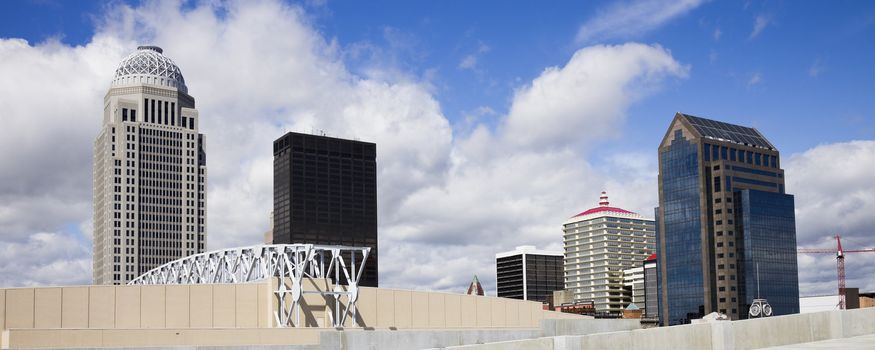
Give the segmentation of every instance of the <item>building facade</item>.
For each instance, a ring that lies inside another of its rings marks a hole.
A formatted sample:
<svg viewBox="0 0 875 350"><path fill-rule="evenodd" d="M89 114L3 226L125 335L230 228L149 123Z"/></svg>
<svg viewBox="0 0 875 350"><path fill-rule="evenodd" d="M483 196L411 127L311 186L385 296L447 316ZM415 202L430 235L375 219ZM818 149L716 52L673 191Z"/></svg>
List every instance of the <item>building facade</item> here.
<svg viewBox="0 0 875 350"><path fill-rule="evenodd" d="M94 215L93 264L93 279L95 284L124 284L141 274L167 262L204 251L206 244L206 186L207 172L204 134L199 133L199 117L194 98L190 96L179 68L156 46L139 46L136 51L123 59L116 70L111 86L104 99L103 126L94 143L93 202Z"/></svg>
<svg viewBox="0 0 875 350"><path fill-rule="evenodd" d="M657 261L656 254L652 254L643 262L644 276L644 298L645 304L643 318L654 319L658 317L658 292L657 269Z"/></svg>
<svg viewBox="0 0 875 350"><path fill-rule="evenodd" d="M793 196L785 194L783 171L778 150L756 129L677 113L659 148L659 206L656 210L659 224L657 241L661 323L665 325L683 324L712 312L720 312L734 319L747 319L747 311L758 290L757 269L759 273L759 296L768 300L776 315L795 313L799 311L794 202Z"/></svg>
<svg viewBox="0 0 875 350"><path fill-rule="evenodd" d="M289 132L274 142L274 179L273 244L305 243L365 247L371 248L359 286L378 287L377 185L376 145L372 143L321 136Z"/></svg>
<svg viewBox="0 0 875 350"><path fill-rule="evenodd" d="M563 289L562 253L535 249L535 246L519 246L513 251L496 254L497 297L545 302L552 297L554 291Z"/></svg>
<svg viewBox="0 0 875 350"><path fill-rule="evenodd" d="M608 195L602 191L598 207L592 208L570 218L563 224L564 238L564 258L565 288L571 292L575 301L593 301L597 312L621 313L631 301L631 297L624 292L623 270L640 266L641 262L655 250L655 233L654 221L647 219L636 213L623 209L609 206Z"/></svg>
<svg viewBox="0 0 875 350"><path fill-rule="evenodd" d="M642 315L645 311L645 296L644 273L644 269L643 264L639 264L639 266L623 270L624 291L629 298L630 304L635 304L638 309L642 311Z"/></svg>

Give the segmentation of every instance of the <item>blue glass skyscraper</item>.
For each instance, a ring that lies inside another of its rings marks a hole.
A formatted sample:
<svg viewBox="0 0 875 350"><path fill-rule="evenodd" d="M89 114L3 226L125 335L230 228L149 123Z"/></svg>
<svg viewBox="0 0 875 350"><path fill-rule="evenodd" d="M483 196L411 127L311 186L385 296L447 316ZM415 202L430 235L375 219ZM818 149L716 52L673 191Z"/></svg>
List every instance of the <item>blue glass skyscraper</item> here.
<svg viewBox="0 0 875 350"><path fill-rule="evenodd" d="M793 195L784 194L784 171L780 167L779 151L755 129L677 113L659 148L659 206L656 210L657 220L657 244L660 322L664 325L684 324L711 312L720 312L734 319L745 319L753 299L766 298L777 315L799 312L794 203Z"/></svg>

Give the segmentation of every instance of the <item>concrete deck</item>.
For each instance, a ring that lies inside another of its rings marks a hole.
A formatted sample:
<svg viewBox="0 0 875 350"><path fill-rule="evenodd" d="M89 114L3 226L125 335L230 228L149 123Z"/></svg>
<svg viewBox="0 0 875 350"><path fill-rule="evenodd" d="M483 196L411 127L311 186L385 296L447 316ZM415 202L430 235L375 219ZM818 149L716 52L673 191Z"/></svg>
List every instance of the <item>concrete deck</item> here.
<svg viewBox="0 0 875 350"><path fill-rule="evenodd" d="M832 349L854 350L875 349L875 335L864 335L855 337L814 342L776 347L765 348L767 349L776 350L788 350L792 349L797 350Z"/></svg>

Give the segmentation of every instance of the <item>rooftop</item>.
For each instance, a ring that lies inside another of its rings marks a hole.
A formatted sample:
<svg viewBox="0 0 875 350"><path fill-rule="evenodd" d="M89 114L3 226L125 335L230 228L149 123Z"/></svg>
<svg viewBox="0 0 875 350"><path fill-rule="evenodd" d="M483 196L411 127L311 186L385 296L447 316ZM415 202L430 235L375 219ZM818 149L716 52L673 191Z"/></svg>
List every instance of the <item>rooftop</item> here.
<svg viewBox="0 0 875 350"><path fill-rule="evenodd" d="M751 146L764 148L772 150L776 150L775 146L770 143L759 131L753 128L736 125L690 115L681 113L681 114L696 130L702 137L722 141L728 141Z"/></svg>
<svg viewBox="0 0 875 350"><path fill-rule="evenodd" d="M506 257L524 254L538 255L557 256L564 256L563 252L556 251L540 250L533 246L526 245L524 246L517 246L515 250L496 254L496 259Z"/></svg>
<svg viewBox="0 0 875 350"><path fill-rule="evenodd" d="M572 219L584 217L609 216L612 214L627 217L640 217L639 214L621 208L613 207L609 205L608 197L605 191L602 191L600 196L599 205L600 206L592 208L573 216Z"/></svg>
<svg viewBox="0 0 875 350"><path fill-rule="evenodd" d="M187 94L187 89L184 79L178 66L169 58L163 55L163 49L157 46L139 46L136 51L121 60L116 70L112 85L115 86L119 85L140 84L162 85L167 87L176 88Z"/></svg>

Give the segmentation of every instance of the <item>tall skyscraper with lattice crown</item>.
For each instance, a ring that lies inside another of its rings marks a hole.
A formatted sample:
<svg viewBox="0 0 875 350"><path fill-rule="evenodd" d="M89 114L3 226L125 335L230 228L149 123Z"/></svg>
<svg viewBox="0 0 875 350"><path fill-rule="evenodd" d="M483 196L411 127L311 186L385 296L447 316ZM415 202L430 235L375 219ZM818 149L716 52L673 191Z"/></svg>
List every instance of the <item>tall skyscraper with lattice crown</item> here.
<svg viewBox="0 0 875 350"><path fill-rule="evenodd" d="M199 117L194 98L189 95L184 79L177 65L157 46L141 46L120 62L104 100L103 126L94 143L93 198L93 279L95 284L124 284L149 270L176 259L205 251L206 243L206 175L205 136L199 133Z"/></svg>

